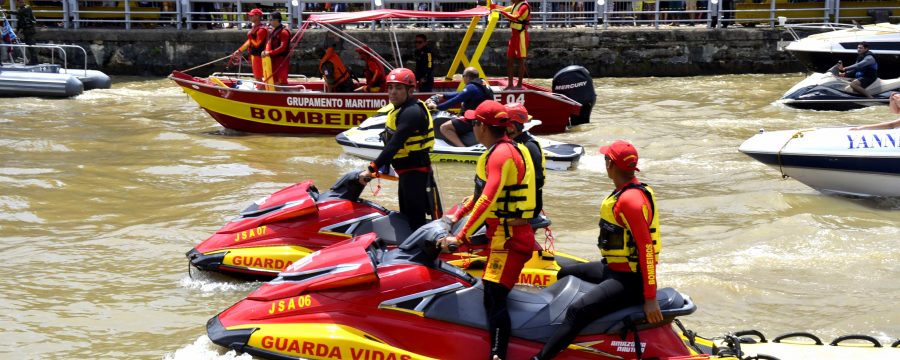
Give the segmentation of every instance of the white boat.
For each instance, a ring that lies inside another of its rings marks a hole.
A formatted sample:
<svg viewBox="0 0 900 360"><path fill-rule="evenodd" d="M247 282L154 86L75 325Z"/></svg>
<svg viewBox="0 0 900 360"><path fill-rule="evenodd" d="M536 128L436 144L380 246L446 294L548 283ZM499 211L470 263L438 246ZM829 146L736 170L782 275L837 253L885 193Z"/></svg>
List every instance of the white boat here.
<svg viewBox="0 0 900 360"><path fill-rule="evenodd" d="M346 153L368 160L373 160L380 154L384 145L380 138L386 119L386 115L376 115L362 122L360 126L344 131L336 136L336 140L343 148ZM435 133L435 143L431 153L431 160L437 162L448 162L475 163L486 149L483 145L479 144L463 147L453 146L439 135L439 125L455 116L443 111L433 114ZM583 146L573 144L569 144L538 137L536 137L544 152L546 160L545 168L549 170L564 170L573 169L584 152ZM531 128L540 124L540 120L532 120L526 126L526 131ZM472 140L462 139L467 143L472 143Z"/></svg>
<svg viewBox="0 0 900 360"><path fill-rule="evenodd" d="M739 151L781 172L783 177L791 177L823 193L833 193L856 196L900 197L900 129L880 130L851 130L848 126L839 128L822 128L801 130L767 131L762 130L741 145Z"/></svg>
<svg viewBox="0 0 900 360"><path fill-rule="evenodd" d="M15 54L21 54L22 63L6 62L0 63L0 97L26 96L57 97L70 97L79 95L86 90L111 88L111 79L101 71L87 69L87 56L83 48L73 45L42 44L38 45L6 44L0 44L0 51L5 51L9 48L16 50ZM64 64L47 64L29 65L25 64L28 48L37 49L47 49L60 52L60 60ZM81 69L67 68L65 48L74 48L81 51L84 55L84 67Z"/></svg>
<svg viewBox="0 0 900 360"><path fill-rule="evenodd" d="M870 25L856 26L845 24L798 24L785 26L797 40L792 42L786 46L785 50L789 52L809 69L816 72L825 72L840 60L846 66L854 63L857 57L857 45L863 41L867 42L879 65L878 76L884 79L900 77L900 25L884 23ZM811 29L836 30L811 35L801 39L797 34L795 30L813 30Z"/></svg>

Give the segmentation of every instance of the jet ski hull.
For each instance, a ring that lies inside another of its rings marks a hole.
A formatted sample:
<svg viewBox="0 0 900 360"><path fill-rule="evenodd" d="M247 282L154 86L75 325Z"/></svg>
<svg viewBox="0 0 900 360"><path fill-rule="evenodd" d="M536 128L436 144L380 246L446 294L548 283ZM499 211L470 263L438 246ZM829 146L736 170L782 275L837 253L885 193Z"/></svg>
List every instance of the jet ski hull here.
<svg viewBox="0 0 900 360"><path fill-rule="evenodd" d="M341 145L346 153L355 156L368 160L375 160L385 146L379 136L383 129L383 121L380 121L381 116L369 119L360 126L343 132L336 136L337 143ZM538 137L537 138L545 154L545 167L549 170L567 170L574 169L584 152L583 146L573 144L569 144ZM430 155L432 160L436 162L476 163L485 150L484 146L477 144L472 146L462 147L453 146L438 136ZM445 121L448 119L436 120L434 122Z"/></svg>
<svg viewBox="0 0 900 360"><path fill-rule="evenodd" d="M823 128L818 129L763 132L754 136L743 143L738 149L743 153L779 171L785 176L791 177L821 192L858 196L871 196L894 197L900 196L900 129L852 131L847 128Z"/></svg>
<svg viewBox="0 0 900 360"><path fill-rule="evenodd" d="M844 111L858 109L870 106L888 105L891 92L900 89L900 79L878 79L865 90L874 97L870 98L855 93L849 86L851 79L835 76L830 73L814 73L795 85L784 94L780 102L786 106L799 109L829 111Z"/></svg>

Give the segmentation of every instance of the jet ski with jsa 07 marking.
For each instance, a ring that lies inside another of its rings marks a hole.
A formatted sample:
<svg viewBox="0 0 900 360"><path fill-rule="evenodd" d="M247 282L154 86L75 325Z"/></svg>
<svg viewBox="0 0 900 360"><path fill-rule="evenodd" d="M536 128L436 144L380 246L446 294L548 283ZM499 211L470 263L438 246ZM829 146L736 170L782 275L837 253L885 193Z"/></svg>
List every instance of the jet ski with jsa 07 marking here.
<svg viewBox="0 0 900 360"><path fill-rule="evenodd" d="M346 153L368 160L373 160L378 157L384 147L380 134L384 131L386 116L382 114L369 118L357 127L343 132L336 136L336 140L343 148ZM457 117L445 111L441 111L433 114L435 134L435 142L430 154L432 161L439 162L458 162L474 164L487 148L477 142L471 132L460 137L466 146L460 147L454 146L441 135L439 129L442 123ZM580 158L585 152L581 145L564 143L540 137L536 138L543 150L546 161L544 166L550 170L567 170L575 168ZM540 120L532 120L524 126L526 131L541 124Z"/></svg>
<svg viewBox="0 0 900 360"><path fill-rule="evenodd" d="M411 230L404 216L360 197L364 187L359 182L355 171L341 177L330 190L321 193L309 180L287 187L252 204L237 217L186 254L192 266L198 269L236 276L271 279L293 263L318 250L359 235L376 232L385 243L394 246L410 234ZM535 250L520 279L521 284L547 286L556 280L556 272L561 264L581 262L586 260L561 253L545 251L535 241ZM477 275L482 272L488 249L486 238L477 236L472 239L476 244L471 249L442 255L442 259Z"/></svg>

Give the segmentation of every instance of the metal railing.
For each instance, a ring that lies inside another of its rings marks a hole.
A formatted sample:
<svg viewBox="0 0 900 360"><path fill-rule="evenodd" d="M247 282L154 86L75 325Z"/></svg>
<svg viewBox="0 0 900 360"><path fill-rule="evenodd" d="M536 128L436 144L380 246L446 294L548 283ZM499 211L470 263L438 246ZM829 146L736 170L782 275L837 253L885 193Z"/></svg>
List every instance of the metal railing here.
<svg viewBox="0 0 900 360"><path fill-rule="evenodd" d="M0 43L0 50L4 55L4 56L8 54L7 49L22 49L22 65L29 63L29 53L28 49L49 49L51 59L50 64L56 65L56 49L61 53L60 59L62 62L62 68L67 70L68 74L68 57L65 48L79 49L83 56L83 68L84 76L87 76L87 52L83 47L75 45L59 44L37 44L33 45L19 44L6 44ZM13 53L9 63L13 64L17 64L15 53ZM3 64L7 62L2 61L3 57L0 57L0 64Z"/></svg>
<svg viewBox="0 0 900 360"><path fill-rule="evenodd" d="M762 25L771 27L792 23L817 21L834 22L888 18L895 20L900 16L900 0L870 0L856 1L826 0L815 2L793 2L801 0L699 0L666 1L654 0L599 0L587 1L531 0L531 27L555 27L586 26L595 27L648 25L655 27L670 25L684 25L727 26L733 24L748 26ZM277 0L273 1L243 0L109 1L61 0L57 1L1 0L7 4L6 8L15 9L23 2L32 3L33 12L42 25L70 28L93 27L174 27L179 29L247 27L247 11L260 4L265 13L281 11L286 23L295 28L310 14L339 11L354 11L384 8L453 11L467 9L475 5L475 0L345 0L338 2L331 0ZM394 19L383 24L374 22L357 25L375 28L379 26L419 27L435 29L445 27L464 27L469 21L465 19ZM12 22L16 21L15 11L9 11ZM510 5L510 0L495 2L500 5Z"/></svg>

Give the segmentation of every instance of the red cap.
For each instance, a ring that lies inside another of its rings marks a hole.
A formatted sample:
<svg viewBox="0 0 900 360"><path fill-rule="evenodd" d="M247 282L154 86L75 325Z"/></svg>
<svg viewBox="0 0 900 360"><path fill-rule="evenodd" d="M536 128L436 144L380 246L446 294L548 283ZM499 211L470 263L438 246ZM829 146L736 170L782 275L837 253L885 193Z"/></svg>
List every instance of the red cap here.
<svg viewBox="0 0 900 360"><path fill-rule="evenodd" d="M495 126L508 127L512 125L505 106L493 100L485 100L474 110L467 110L464 115L465 119L471 121L476 120L488 126Z"/></svg>
<svg viewBox="0 0 900 360"><path fill-rule="evenodd" d="M360 54L364 54L368 56L369 54L373 52L367 45L362 46L364 47L359 47L355 49L356 52Z"/></svg>
<svg viewBox="0 0 900 360"><path fill-rule="evenodd" d="M264 15L262 11L258 8L255 8L253 9L246 14L249 16L262 16Z"/></svg>
<svg viewBox="0 0 900 360"><path fill-rule="evenodd" d="M527 123L530 120L531 116L530 117L527 110L521 103L512 102L505 104L506 110L510 118L513 122L517 122L523 124Z"/></svg>
<svg viewBox="0 0 900 360"><path fill-rule="evenodd" d="M638 156L637 151L633 145L623 140L617 140L609 145L600 147L600 152L610 158L615 166L623 170L630 171L641 171L637 168Z"/></svg>

